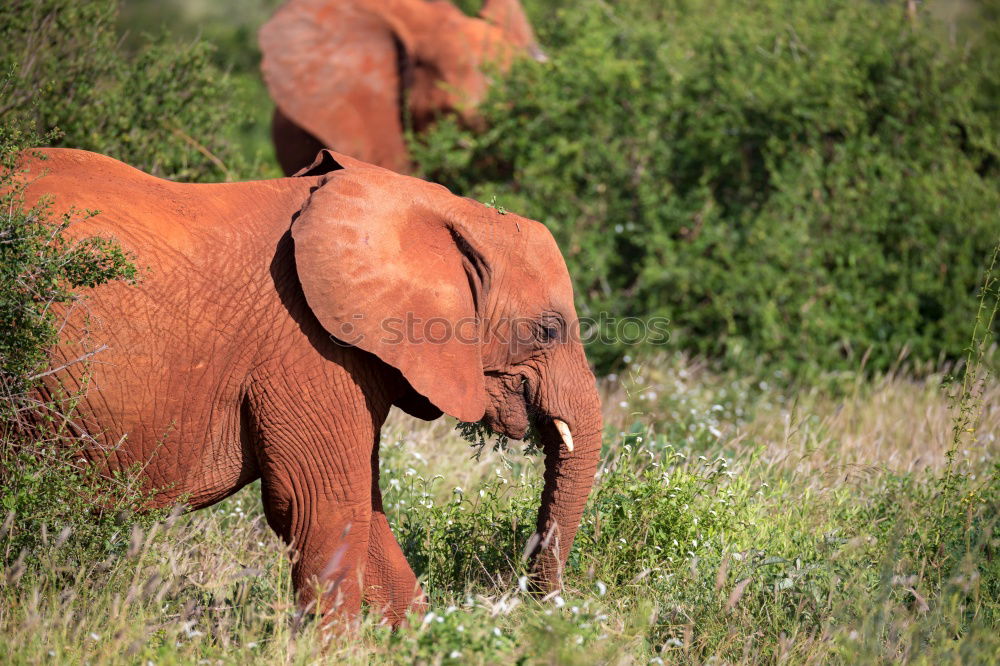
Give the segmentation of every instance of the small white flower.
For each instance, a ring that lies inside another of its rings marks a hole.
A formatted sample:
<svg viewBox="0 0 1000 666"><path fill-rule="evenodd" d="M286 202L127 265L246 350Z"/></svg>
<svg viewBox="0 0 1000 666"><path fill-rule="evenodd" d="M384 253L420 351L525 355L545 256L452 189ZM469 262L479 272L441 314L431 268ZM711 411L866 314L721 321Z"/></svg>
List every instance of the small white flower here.
<svg viewBox="0 0 1000 666"><path fill-rule="evenodd" d="M91 640L96 641L97 641L101 640L101 636L93 632L92 632L88 635Z"/></svg>
<svg viewBox="0 0 1000 666"><path fill-rule="evenodd" d="M460 651L454 650L449 654L449 658L453 659L457 659L462 657L462 653Z"/></svg>
<svg viewBox="0 0 1000 666"><path fill-rule="evenodd" d="M558 608L565 606L565 602L561 595L556 595L553 599L553 601Z"/></svg>
<svg viewBox="0 0 1000 666"><path fill-rule="evenodd" d="M498 637L502 636L502 632L501 631L498 627L494 627L493 630L493 634Z"/></svg>
<svg viewBox="0 0 1000 666"><path fill-rule="evenodd" d="M522 592L527 592L528 590L527 586L528 578L527 576L521 576L518 581L518 586Z"/></svg>
<svg viewBox="0 0 1000 666"><path fill-rule="evenodd" d="M606 584L599 580L595 583L597 588L600 596L604 596L606 594L607 588Z"/></svg>

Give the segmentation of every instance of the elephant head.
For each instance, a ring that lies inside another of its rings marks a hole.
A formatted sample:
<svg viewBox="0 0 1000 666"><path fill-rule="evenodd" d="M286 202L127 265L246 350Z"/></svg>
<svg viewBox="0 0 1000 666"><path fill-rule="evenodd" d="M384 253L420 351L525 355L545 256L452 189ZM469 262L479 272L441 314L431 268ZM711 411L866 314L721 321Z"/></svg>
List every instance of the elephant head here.
<svg viewBox="0 0 1000 666"><path fill-rule="evenodd" d="M535 574L543 590L558 589L562 572L598 465L602 426L599 396L580 339L569 273L553 238L543 224L452 195L447 189L325 151L314 167L302 175L325 174L291 227L296 268L308 306L326 331L342 342L370 352L400 371L414 391L437 410L466 422L483 421L494 430L517 440L523 437L533 419L540 433L545 456L544 486L533 549Z"/></svg>
<svg viewBox="0 0 1000 666"><path fill-rule="evenodd" d="M316 149L296 150L284 144L311 138L311 145L329 147L363 160L401 172L408 170L409 162L404 139L404 116L418 132L441 113L458 113L465 123L476 124L475 109L487 93L488 79L482 68L491 62L505 68L516 54L526 52L540 59L544 58L518 0L487 0L479 19L468 17L448 2L415 0L288 0L260 30L263 77L277 106L274 129L275 145L283 168L289 174L306 165Z"/></svg>

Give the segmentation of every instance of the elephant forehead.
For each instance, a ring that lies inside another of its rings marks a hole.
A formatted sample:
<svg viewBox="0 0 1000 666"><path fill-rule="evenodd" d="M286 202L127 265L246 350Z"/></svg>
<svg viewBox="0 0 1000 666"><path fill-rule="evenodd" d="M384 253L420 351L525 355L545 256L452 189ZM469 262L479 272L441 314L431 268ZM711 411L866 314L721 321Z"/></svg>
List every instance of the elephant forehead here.
<svg viewBox="0 0 1000 666"><path fill-rule="evenodd" d="M562 253L553 235L545 225L537 221L511 213L502 214L483 206L484 212L477 216L477 236L490 244L502 249L507 254L511 255L513 272L529 280L544 279L544 285L556 290L570 290L571 280Z"/></svg>

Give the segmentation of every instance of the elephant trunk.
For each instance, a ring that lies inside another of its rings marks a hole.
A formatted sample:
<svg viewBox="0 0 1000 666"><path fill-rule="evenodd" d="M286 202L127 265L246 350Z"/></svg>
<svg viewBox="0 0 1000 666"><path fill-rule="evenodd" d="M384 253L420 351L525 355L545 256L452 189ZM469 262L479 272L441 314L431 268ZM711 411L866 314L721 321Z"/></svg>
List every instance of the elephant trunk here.
<svg viewBox="0 0 1000 666"><path fill-rule="evenodd" d="M537 522L536 534L531 545L533 581L544 594L561 588L563 571L595 476L601 447L602 421L598 392L593 388L590 395L582 396L572 414L564 420L557 413L539 424L545 459L544 485Z"/></svg>

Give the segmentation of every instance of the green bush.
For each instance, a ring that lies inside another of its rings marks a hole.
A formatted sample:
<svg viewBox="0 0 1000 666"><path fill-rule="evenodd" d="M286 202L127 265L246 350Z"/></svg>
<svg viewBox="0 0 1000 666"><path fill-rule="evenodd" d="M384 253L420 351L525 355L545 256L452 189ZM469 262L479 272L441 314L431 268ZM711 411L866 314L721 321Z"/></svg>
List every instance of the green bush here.
<svg viewBox="0 0 1000 666"><path fill-rule="evenodd" d="M47 349L56 341L58 319L52 305L65 305L75 300L75 288L95 286L113 280L134 278L135 270L121 249L110 240L98 237L73 240L64 235L65 228L85 215L65 215L55 221L44 201L29 209L23 209L23 186L15 182L18 156L17 145L4 129L0 128L0 198L0 382L9 394L19 394L31 387L32 378L46 360Z"/></svg>
<svg viewBox="0 0 1000 666"><path fill-rule="evenodd" d="M112 552L123 551L129 544L129 531L149 494L137 481L137 469L123 470L109 476L102 475L102 458L89 446L92 442L69 427L78 396L33 393L49 360L48 350L57 340L63 311L79 300L78 290L118 280L134 280L137 272L129 257L111 239L96 237L73 239L64 233L69 226L91 213L79 212L55 218L45 200L28 209L23 206L24 183L19 176L22 145L36 142L10 128L0 127L0 511L4 544L0 559L11 583L28 573L28 580L43 569L53 550L62 550L60 558L100 560ZM156 513L139 518L142 523L155 519Z"/></svg>
<svg viewBox="0 0 1000 666"><path fill-rule="evenodd" d="M702 3L587 0L551 11L538 25L550 63L522 62L495 88L482 108L489 130L477 134L444 119L431 133L410 140L423 174L482 201L496 195L506 207L542 221L557 235L575 281L581 314L670 318L674 345L746 368L765 364L801 376L820 371L857 369L866 355L869 370L890 368L905 347L914 361L961 356L984 264L1000 232L1000 123L995 51L985 42L949 47L929 19L909 22L901 3L734 1ZM590 355L605 370L630 351L626 343L591 344Z"/></svg>
<svg viewBox="0 0 1000 666"><path fill-rule="evenodd" d="M136 513L146 507L153 489L141 485L137 468L103 475L103 454L94 450L92 441L69 427L79 395L33 392L49 361L47 352L58 339L59 313L80 299L79 290L118 280L134 280L137 271L118 245L108 238L72 238L64 233L69 226L94 212L79 210L56 219L44 201L29 209L23 206L23 183L18 180L19 150L42 144L86 149L107 154L155 175L185 180L222 180L246 168L246 163L230 148L225 138L233 125L232 86L211 61L211 49L204 43L173 44L166 36L139 38L133 50L126 50L117 33L118 3L112 0L15 0L0 7L0 280L0 512L4 567L19 576L43 571L53 548L77 560L99 561L128 547L131 527L156 519L157 512Z"/></svg>
<svg viewBox="0 0 1000 666"><path fill-rule="evenodd" d="M233 86L210 61L211 47L199 41L177 44L164 35L143 38L134 54L122 47L116 28L119 3L115 0L13 0L0 7L0 74L7 77L0 89L0 125L52 136L49 145L86 149L106 154L157 176L190 181L215 181L231 178L247 168L245 163L223 138L240 113L233 103Z"/></svg>

